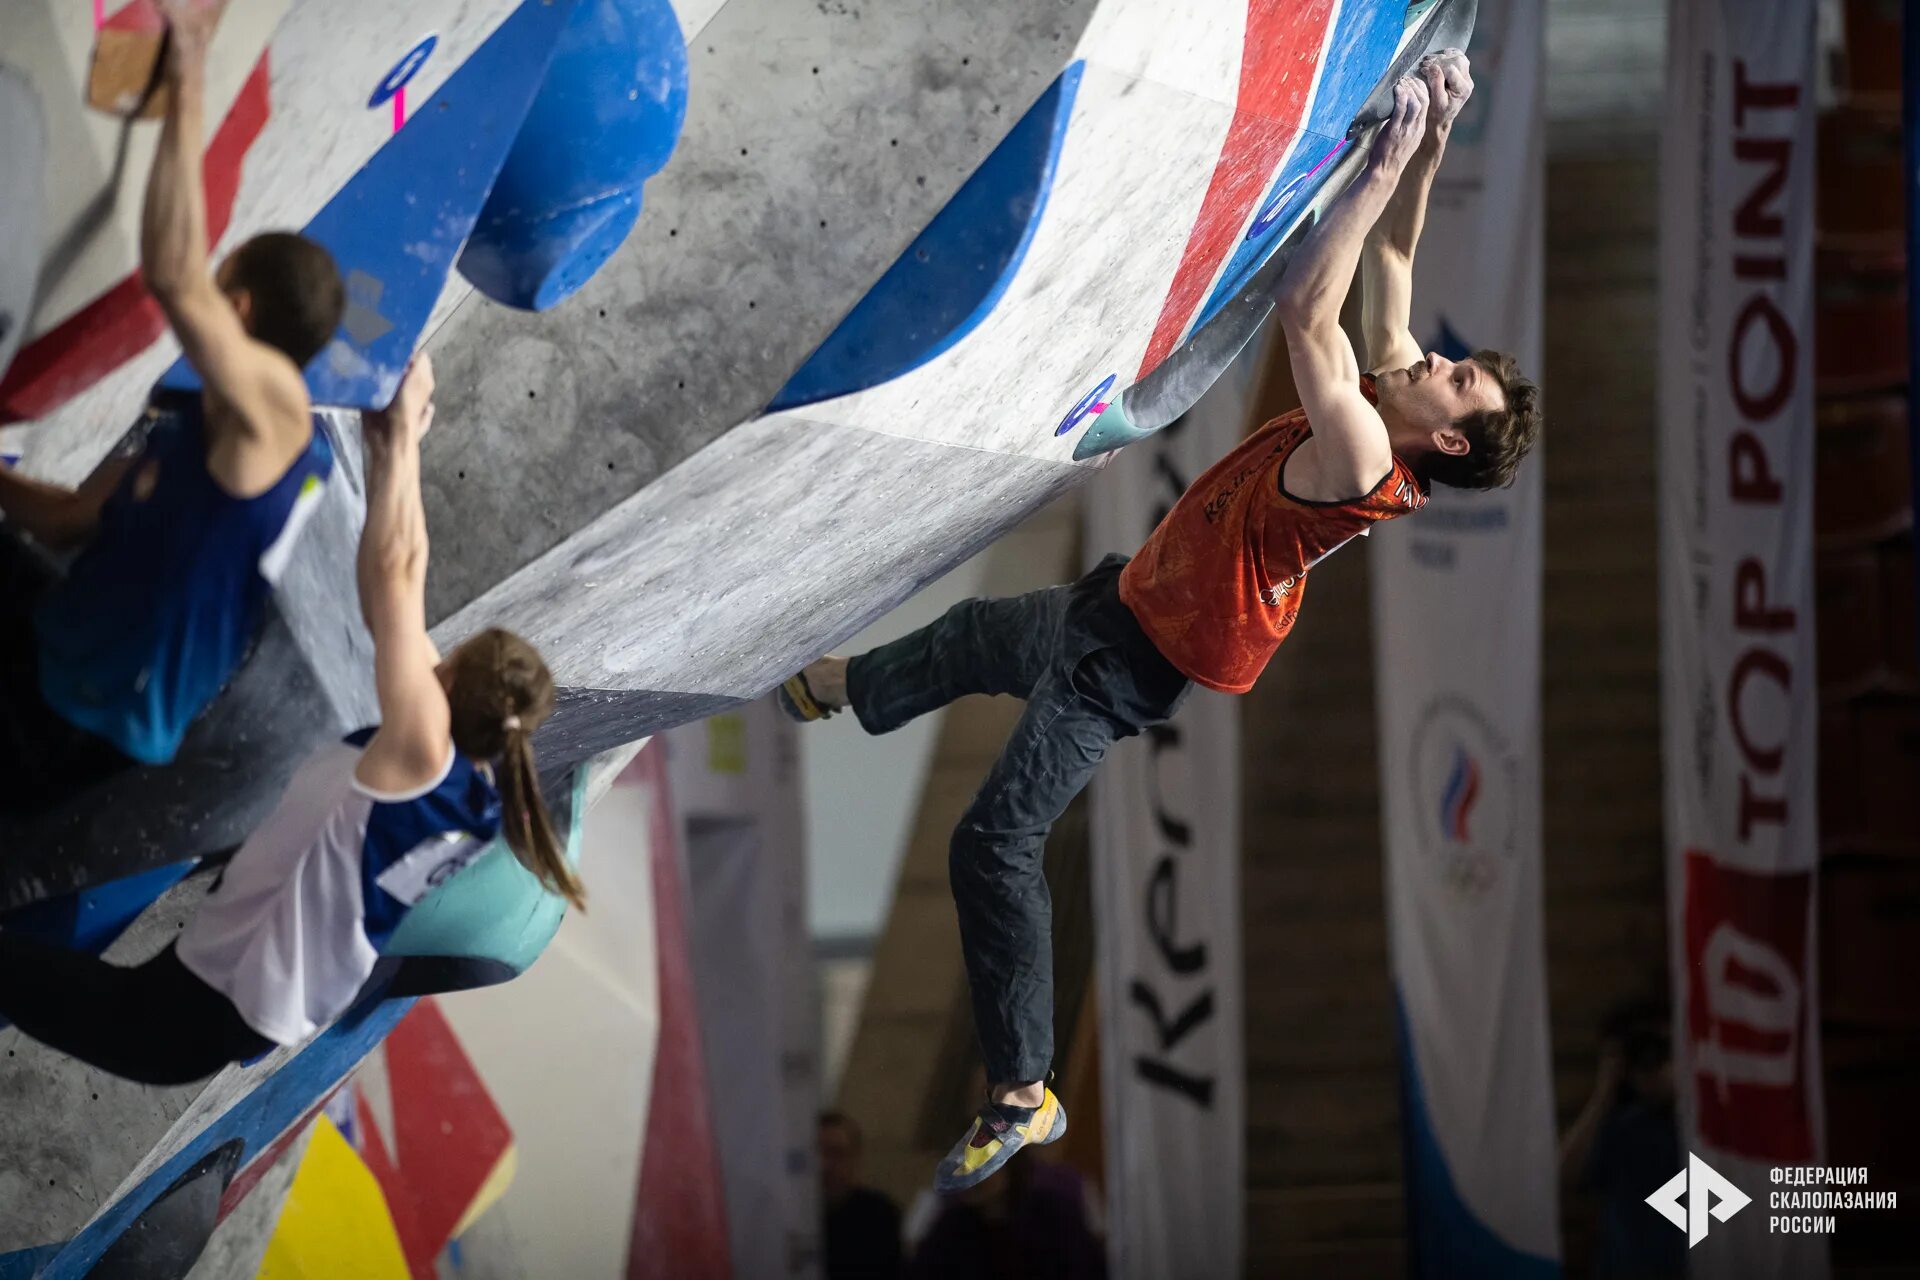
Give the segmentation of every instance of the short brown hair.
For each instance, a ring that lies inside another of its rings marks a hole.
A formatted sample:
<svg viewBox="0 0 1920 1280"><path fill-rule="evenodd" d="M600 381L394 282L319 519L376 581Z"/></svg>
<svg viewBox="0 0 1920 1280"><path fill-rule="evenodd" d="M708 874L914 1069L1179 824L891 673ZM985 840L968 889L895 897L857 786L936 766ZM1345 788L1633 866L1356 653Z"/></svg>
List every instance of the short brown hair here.
<svg viewBox="0 0 1920 1280"><path fill-rule="evenodd" d="M267 232L249 239L232 253L226 282L229 288L245 290L251 298L250 336L280 351L303 368L329 344L345 313L345 286L329 251L307 237L289 232Z"/></svg>
<svg viewBox="0 0 1920 1280"><path fill-rule="evenodd" d="M1511 486L1521 462L1538 440L1543 424L1538 385L1521 375L1516 358L1507 353L1482 349L1470 358L1495 379L1504 395L1504 410L1481 410L1465 416L1455 423L1471 446L1465 455L1435 454L1429 458L1424 479L1457 488L1478 490Z"/></svg>

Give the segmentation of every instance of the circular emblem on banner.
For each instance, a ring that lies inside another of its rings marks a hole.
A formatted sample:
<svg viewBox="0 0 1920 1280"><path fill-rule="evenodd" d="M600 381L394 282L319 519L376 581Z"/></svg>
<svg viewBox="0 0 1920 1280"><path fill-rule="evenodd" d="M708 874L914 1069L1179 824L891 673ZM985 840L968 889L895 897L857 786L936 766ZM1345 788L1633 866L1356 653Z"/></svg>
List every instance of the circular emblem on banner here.
<svg viewBox="0 0 1920 1280"><path fill-rule="evenodd" d="M1517 763L1510 749L1476 705L1462 696L1446 695L1429 702L1413 733L1407 777L1412 790L1412 814L1423 847L1441 880L1459 893L1476 896L1493 887L1513 862L1518 812Z"/></svg>
<svg viewBox="0 0 1920 1280"><path fill-rule="evenodd" d="M1056 437L1063 436L1077 427L1085 420L1103 413L1109 404L1107 397L1117 380L1117 375L1110 374L1077 402L1058 426L1055 433Z"/></svg>
<svg viewBox="0 0 1920 1280"><path fill-rule="evenodd" d="M381 80L368 101L369 109L376 108L388 102L418 74L433 52L437 44L437 35L430 34L405 54Z"/></svg>

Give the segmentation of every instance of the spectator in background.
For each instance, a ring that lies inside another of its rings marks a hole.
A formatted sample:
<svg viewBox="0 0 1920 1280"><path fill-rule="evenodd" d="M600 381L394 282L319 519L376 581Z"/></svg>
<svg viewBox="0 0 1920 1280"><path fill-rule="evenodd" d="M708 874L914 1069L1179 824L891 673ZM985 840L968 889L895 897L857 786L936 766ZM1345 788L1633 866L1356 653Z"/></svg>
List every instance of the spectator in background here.
<svg viewBox="0 0 1920 1280"><path fill-rule="evenodd" d="M863 1138L860 1128L848 1115L830 1110L819 1117L818 1138L824 1217L825 1280L896 1280L902 1271L901 1211L885 1194L860 1184Z"/></svg>
<svg viewBox="0 0 1920 1280"><path fill-rule="evenodd" d="M1593 1195L1599 1201L1600 1215L1593 1275L1598 1280L1663 1280L1685 1276L1687 1239L1645 1201L1685 1165L1678 1130L1667 1011L1653 1003L1618 1009L1603 1026L1601 1055L1594 1093L1561 1144L1560 1173L1566 1187Z"/></svg>

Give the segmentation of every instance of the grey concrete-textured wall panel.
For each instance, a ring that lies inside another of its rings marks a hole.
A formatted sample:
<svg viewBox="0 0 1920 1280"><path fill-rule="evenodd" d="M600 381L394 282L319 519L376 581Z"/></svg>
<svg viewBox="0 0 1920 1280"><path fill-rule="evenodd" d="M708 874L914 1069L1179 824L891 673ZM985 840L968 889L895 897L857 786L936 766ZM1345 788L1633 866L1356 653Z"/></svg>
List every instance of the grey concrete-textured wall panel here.
<svg viewBox="0 0 1920 1280"><path fill-rule="evenodd" d="M929 443L785 415L753 422L729 433L578 534L503 582L435 630L443 645L490 624L511 627L546 652L562 685L603 691L671 689L735 699L754 698L819 653L840 642L1095 469Z"/></svg>
<svg viewBox="0 0 1920 1280"><path fill-rule="evenodd" d="M1054 431L1073 404L1109 375L1118 375L1114 396L1131 381L1146 355L1167 282L1178 269L1231 116L1230 106L1149 80L1135 79L1090 62L1082 75L1048 203L1023 262L999 303L964 340L929 362L880 386L795 411L798 415L949 444L1069 462L1077 435L1056 436Z"/></svg>
<svg viewBox="0 0 1920 1280"><path fill-rule="evenodd" d="M543 780L551 792L577 764L633 742L636 737L717 714L739 706L743 700L723 695L672 693L649 690L616 690L563 687L558 692L555 712L536 737L535 748Z"/></svg>
<svg viewBox="0 0 1920 1280"><path fill-rule="evenodd" d="M7 1027L0 1035L0 1185L0 1254L68 1239L79 1231L101 1204L108 1203L131 1171L168 1132L206 1083L164 1088L138 1085L80 1065ZM214 874L209 871L192 875L153 903L104 954L115 963L134 964L155 954L173 938L207 892Z"/></svg>
<svg viewBox="0 0 1920 1280"><path fill-rule="evenodd" d="M728 0L690 47L689 110L683 135L669 166L647 184L644 215L624 248L578 295L552 313L534 317L467 299L432 339L445 435L425 450L429 514L436 528L460 530L461 555L438 564L430 587L430 617L443 617L577 530L711 439L756 414L959 187L1066 64L1096 7L1095 0L893 0L885 5L803 4L787 0Z"/></svg>

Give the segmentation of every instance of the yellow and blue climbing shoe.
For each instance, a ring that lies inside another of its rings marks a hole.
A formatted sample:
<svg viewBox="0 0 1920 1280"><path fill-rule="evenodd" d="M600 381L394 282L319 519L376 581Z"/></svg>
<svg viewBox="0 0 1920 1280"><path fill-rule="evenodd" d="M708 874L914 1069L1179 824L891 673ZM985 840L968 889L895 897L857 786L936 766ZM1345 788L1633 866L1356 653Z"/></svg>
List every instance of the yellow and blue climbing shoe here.
<svg viewBox="0 0 1920 1280"><path fill-rule="evenodd" d="M1027 1145L1045 1145L1059 1140L1067 1130L1066 1112L1049 1087L1039 1107L1024 1107L988 1102L982 1106L965 1135L936 1169L935 1189L944 1194L976 1186L1004 1166L1018 1150Z"/></svg>
<svg viewBox="0 0 1920 1280"><path fill-rule="evenodd" d="M835 712L816 697L807 681L803 670L784 681L777 691L776 696L781 709L791 718L804 723L830 718Z"/></svg>

